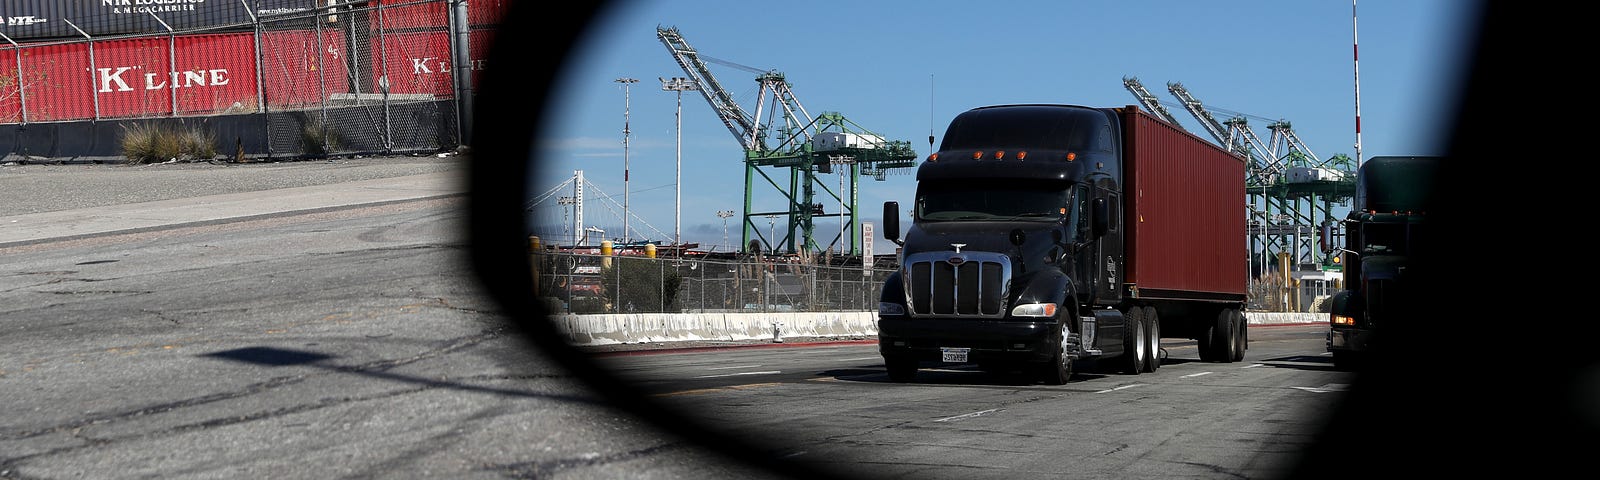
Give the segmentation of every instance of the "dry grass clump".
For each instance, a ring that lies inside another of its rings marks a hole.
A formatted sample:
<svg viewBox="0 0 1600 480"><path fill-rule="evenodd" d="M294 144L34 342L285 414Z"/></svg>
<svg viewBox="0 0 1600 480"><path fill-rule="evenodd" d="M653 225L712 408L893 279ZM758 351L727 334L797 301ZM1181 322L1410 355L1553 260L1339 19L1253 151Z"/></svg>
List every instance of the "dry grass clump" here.
<svg viewBox="0 0 1600 480"><path fill-rule="evenodd" d="M210 160L217 158L218 154L215 134L192 126L174 126L149 123L138 123L125 127L125 133L122 139L122 151L129 164L144 164L177 161Z"/></svg>

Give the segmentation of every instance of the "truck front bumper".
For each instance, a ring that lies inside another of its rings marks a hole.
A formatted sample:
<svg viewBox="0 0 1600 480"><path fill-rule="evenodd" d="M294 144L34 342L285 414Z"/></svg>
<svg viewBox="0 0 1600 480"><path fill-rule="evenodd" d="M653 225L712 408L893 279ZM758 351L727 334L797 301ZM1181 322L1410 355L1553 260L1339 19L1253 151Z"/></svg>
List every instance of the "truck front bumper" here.
<svg viewBox="0 0 1600 480"><path fill-rule="evenodd" d="M910 356L920 360L942 361L944 348L968 349L968 363L1005 362L1049 362L1061 347L1060 323L1053 319L1023 320L913 318L905 317L879 317L878 326L880 353L886 356Z"/></svg>
<svg viewBox="0 0 1600 480"><path fill-rule="evenodd" d="M1326 347L1328 351L1347 351L1358 352L1370 350L1371 346L1372 331L1368 329L1350 328L1331 328L1327 335Z"/></svg>

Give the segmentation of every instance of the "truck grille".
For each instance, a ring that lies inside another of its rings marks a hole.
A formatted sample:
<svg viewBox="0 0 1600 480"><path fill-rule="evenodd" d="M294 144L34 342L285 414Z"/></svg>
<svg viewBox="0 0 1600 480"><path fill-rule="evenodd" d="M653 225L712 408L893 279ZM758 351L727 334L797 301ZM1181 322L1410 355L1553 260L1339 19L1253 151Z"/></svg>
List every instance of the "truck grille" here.
<svg viewBox="0 0 1600 480"><path fill-rule="evenodd" d="M982 252L935 252L910 255L905 265L906 289L912 316L947 316L1004 317L1011 268L1009 259L1002 254Z"/></svg>

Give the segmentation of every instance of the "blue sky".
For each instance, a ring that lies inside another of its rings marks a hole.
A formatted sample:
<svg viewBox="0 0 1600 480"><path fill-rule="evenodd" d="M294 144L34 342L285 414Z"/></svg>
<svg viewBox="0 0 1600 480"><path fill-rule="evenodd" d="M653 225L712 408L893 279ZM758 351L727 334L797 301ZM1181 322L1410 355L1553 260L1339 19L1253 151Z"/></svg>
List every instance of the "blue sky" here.
<svg viewBox="0 0 1600 480"><path fill-rule="evenodd" d="M929 154L928 135L939 137L951 117L972 107L1008 103L1063 103L1105 107L1138 104L1121 80L1136 76L1191 132L1210 138L1167 90L1167 82L1179 82L1219 118L1243 113L1264 141L1269 120L1285 120L1316 157L1355 156L1356 77L1352 44L1359 42L1360 156L1440 154L1463 55L1471 40L1475 3L1450 0L1387 0L1356 3L1357 24L1353 25L1351 1L1016 1L1012 2L878 1L617 1L577 48L575 61L563 66L547 129L534 138L535 163L529 193L538 197L582 169L586 181L585 224L603 229L607 238L621 237L621 208L627 196L630 238L671 242L676 230L685 242L723 250L724 222L715 212L734 210L727 222L728 243L738 245L744 194L743 150L697 91L682 95L681 187L677 187L677 96L657 79L686 76L656 36L656 26L676 27L701 56L785 74L797 99L812 116L831 111L888 139L909 141L921 160ZM881 181L862 181L859 208L861 220L878 224L883 201L909 203L914 191L914 169L900 169ZM748 113L758 100L754 73L711 62L712 73ZM532 213L534 224L570 224L553 197ZM753 192L758 212L783 202L779 191L759 184ZM839 229L836 219L818 219L816 241L828 244ZM816 195L831 214L839 208L832 196ZM618 77L639 79L625 91ZM822 182L835 187L837 175L824 175ZM767 233L767 220L756 219L756 228ZM624 150L624 120L632 131ZM625 185L622 174L625 162L632 173ZM890 244L878 236L879 253Z"/></svg>

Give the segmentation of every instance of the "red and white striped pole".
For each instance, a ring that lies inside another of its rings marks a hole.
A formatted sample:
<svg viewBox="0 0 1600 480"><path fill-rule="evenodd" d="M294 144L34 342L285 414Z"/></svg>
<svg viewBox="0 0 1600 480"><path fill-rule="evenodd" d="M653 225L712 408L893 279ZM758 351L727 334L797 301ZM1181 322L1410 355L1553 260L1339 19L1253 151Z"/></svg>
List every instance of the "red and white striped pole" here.
<svg viewBox="0 0 1600 480"><path fill-rule="evenodd" d="M1359 52L1356 15L1356 0L1352 0L1352 22L1353 56L1355 91L1355 158L1358 169L1363 160L1361 153L1361 125L1359 92Z"/></svg>

